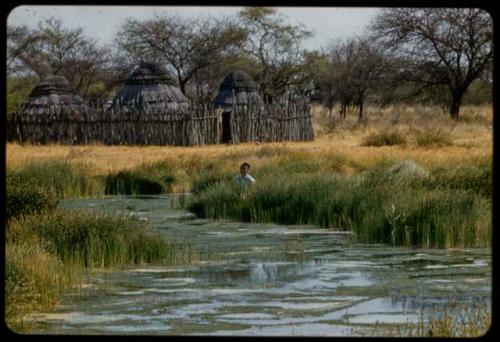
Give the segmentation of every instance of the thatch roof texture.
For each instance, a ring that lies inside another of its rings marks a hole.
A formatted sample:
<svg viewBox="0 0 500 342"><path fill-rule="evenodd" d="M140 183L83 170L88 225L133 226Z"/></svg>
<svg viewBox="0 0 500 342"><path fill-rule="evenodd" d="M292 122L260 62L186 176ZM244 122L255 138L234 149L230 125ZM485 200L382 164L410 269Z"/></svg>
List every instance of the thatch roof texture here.
<svg viewBox="0 0 500 342"><path fill-rule="evenodd" d="M79 96L65 77L57 75L49 75L34 87L27 100L23 105L22 110L23 113L34 114L46 114L57 113L62 111L69 112L75 111L80 112L89 110L88 104Z"/></svg>
<svg viewBox="0 0 500 342"><path fill-rule="evenodd" d="M256 84L249 75L242 71L237 70L226 75L220 85L219 92L213 102L218 106L225 107L230 107L234 104L239 105L244 105L252 103L259 104L259 105L263 103L262 99L258 93L258 89Z"/></svg>
<svg viewBox="0 0 500 342"><path fill-rule="evenodd" d="M173 80L162 67L154 63L141 62L140 64L125 81L123 87L113 99L113 105L117 106L121 109L136 109L140 110L147 109L154 111L168 110L187 109L188 105L188 100L176 86Z"/></svg>

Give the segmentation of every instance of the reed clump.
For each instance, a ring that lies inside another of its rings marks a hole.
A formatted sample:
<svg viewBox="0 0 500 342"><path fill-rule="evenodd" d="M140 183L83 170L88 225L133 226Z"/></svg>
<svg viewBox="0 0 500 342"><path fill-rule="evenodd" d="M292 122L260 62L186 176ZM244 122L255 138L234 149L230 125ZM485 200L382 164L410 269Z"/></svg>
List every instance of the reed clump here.
<svg viewBox="0 0 500 342"><path fill-rule="evenodd" d="M57 303L62 293L70 289L79 288L86 270L105 267L120 267L133 264L168 264L191 263L197 261L197 253L193 245L167 240L149 227L147 223L132 219L93 211L71 211L55 209L18 217L9 221L6 233L6 297L7 321L13 330L22 328L24 315L39 310L48 310Z"/></svg>
<svg viewBox="0 0 500 342"><path fill-rule="evenodd" d="M5 204L6 210L6 219L7 221L13 218L37 212L41 212L45 210L50 210L55 208L57 204L57 200L54 193L48 189L35 185L30 182L26 183L21 181L7 172L6 183L6 200Z"/></svg>
<svg viewBox="0 0 500 342"><path fill-rule="evenodd" d="M440 128L427 128L429 129L417 130L415 132L415 144L420 147L429 147L427 146L440 147L449 146L453 145L453 141L450 132Z"/></svg>
<svg viewBox="0 0 500 342"><path fill-rule="evenodd" d="M447 338L454 337L481 337L485 335L491 327L491 306L482 302L478 302L470 304L457 304L454 300L450 300L448 307L443 307L438 309L434 308L427 310L427 315L431 317L425 317L423 309L420 313L418 321L414 323L397 324L394 326L386 327L378 326L373 330L374 335L392 337L443 337Z"/></svg>
<svg viewBox="0 0 500 342"><path fill-rule="evenodd" d="M58 198L96 196L102 195L104 188L101 180L95 177L90 176L90 172L85 164L72 164L65 160L42 160L28 163L18 168L8 168L6 172L10 175L8 179L9 183L25 184L43 189L52 192Z"/></svg>
<svg viewBox="0 0 500 342"><path fill-rule="evenodd" d="M362 144L364 146L384 146L403 145L407 145L407 139L403 132L392 128L390 129L383 129L379 131L370 134L366 136Z"/></svg>
<svg viewBox="0 0 500 342"><path fill-rule="evenodd" d="M313 224L318 226L353 231L360 241L372 243L385 243L397 246L419 246L429 248L468 247L491 246L491 199L487 190L491 169L483 165L467 166L475 172L463 171L459 165L454 168L428 170L414 162L407 160L386 165L382 163L368 170L350 175L343 175L337 172L313 172L307 169L294 173L281 173L283 165L278 164L274 170L269 167L267 177L261 177L256 184L246 189L239 188L228 179L214 184L194 195L187 207L197 215L214 219L227 218L256 222L273 222L285 224ZM466 173L468 182L462 182L460 176ZM297 171L297 167L292 161L291 168Z"/></svg>
<svg viewBox="0 0 500 342"><path fill-rule="evenodd" d="M81 282L82 273L77 273L75 269L68 269L57 257L46 250L42 241L34 236L28 237L17 241L8 236L5 246L6 259L5 266L5 322L14 331L20 331L25 329L24 317L29 313L48 310L57 304L61 293L74 287Z"/></svg>
<svg viewBox="0 0 500 342"><path fill-rule="evenodd" d="M7 221L6 232L6 279L6 322L13 331L26 330L24 318L27 314L42 310L46 311L56 305L62 293L80 285L87 270L91 270L97 267L119 267L132 264L150 263L173 264L194 262L197 258L197 253L194 247L189 244L166 240L145 223L130 218L90 211L66 211L56 207L58 200L63 197L100 194L102 183L65 162L47 161L37 164L30 164L23 168L7 171L6 214Z"/></svg>
<svg viewBox="0 0 500 342"><path fill-rule="evenodd" d="M12 222L9 228L11 237L34 235L47 243L47 250L56 256L66 264L79 265L86 267L109 267L129 264L158 262L167 263L171 262L174 249L170 244L158 234L153 232L146 223L131 219L95 211L74 211L57 210L53 212L28 216Z"/></svg>

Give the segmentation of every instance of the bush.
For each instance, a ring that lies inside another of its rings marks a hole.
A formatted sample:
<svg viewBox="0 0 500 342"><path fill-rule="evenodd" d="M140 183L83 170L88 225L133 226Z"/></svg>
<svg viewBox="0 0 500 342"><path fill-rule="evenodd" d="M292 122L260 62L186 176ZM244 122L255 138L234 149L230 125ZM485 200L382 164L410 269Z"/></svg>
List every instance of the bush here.
<svg viewBox="0 0 500 342"><path fill-rule="evenodd" d="M426 180L424 186L430 189L458 189L470 191L491 199L493 194L493 173L492 166L487 164L482 164L478 165L459 165L447 167L442 167L432 170L431 177Z"/></svg>
<svg viewBox="0 0 500 342"><path fill-rule="evenodd" d="M376 133L372 133L365 138L362 145L365 146L380 146L405 145L407 142L406 136L396 130L393 129L389 130L382 130Z"/></svg>
<svg viewBox="0 0 500 342"><path fill-rule="evenodd" d="M56 207L57 203L54 193L46 189L44 189L30 183L23 183L8 174L7 177L6 205L6 220L8 221L13 218L52 209Z"/></svg>
<svg viewBox="0 0 500 342"><path fill-rule="evenodd" d="M170 262L175 255L173 246L149 228L145 223L124 217L110 215L99 212L54 210L56 211L38 214L11 221L9 228L9 239L16 241L24 240L30 236L35 236L48 244L46 248L51 254L58 256L65 264L73 264L85 266L100 266L104 267L134 263Z"/></svg>
<svg viewBox="0 0 500 342"><path fill-rule="evenodd" d="M448 146L452 145L452 139L450 134L438 128L439 129L428 129L424 131L417 131L415 137L415 141L416 145L423 147L430 146L435 146L439 147Z"/></svg>
<svg viewBox="0 0 500 342"><path fill-rule="evenodd" d="M371 243L382 243L407 246L421 246L430 248L488 246L491 242L491 201L482 194L490 178L475 169L445 170L440 177L451 179L450 186L440 186L436 181L437 170L432 174L411 160L390 164L350 176L341 176L335 173L304 173L288 174L286 178L278 174L272 174L243 192L225 182L212 185L194 196L188 208L198 215L215 219L224 218L257 222L274 222L284 224L312 224L344 230L352 230L360 241Z"/></svg>
<svg viewBox="0 0 500 342"><path fill-rule="evenodd" d="M105 194L112 195L152 194L161 194L164 190L163 185L156 180L147 178L146 176L140 175L130 171L124 171L114 174L110 174L105 177Z"/></svg>
<svg viewBox="0 0 500 342"><path fill-rule="evenodd" d="M189 200L187 206L188 210L194 213L200 217L204 217L216 219L227 218L242 219L242 209L244 205L242 201L248 191L237 186L231 181L222 181L208 186L195 197ZM243 221L249 221L249 217L248 219Z"/></svg>
<svg viewBox="0 0 500 342"><path fill-rule="evenodd" d="M6 243L5 282L5 321L14 332L23 326L23 316L27 313L31 313L35 311L48 309L57 303L59 295L63 290L71 287L72 281L72 276L57 257L47 252L36 238L30 237L31 238L13 243L10 241Z"/></svg>
<svg viewBox="0 0 500 342"><path fill-rule="evenodd" d="M192 185L192 189L191 189L193 193L198 194L207 189L219 183L219 182L228 181L233 177L233 174L212 169L207 169L206 172L200 173L195 176L194 177Z"/></svg>
<svg viewBox="0 0 500 342"><path fill-rule="evenodd" d="M75 166L66 161L54 160L49 160L45 161L39 161L30 163L20 169L7 170L11 175L11 181L15 181L20 184L29 184L54 193L57 198L76 197L102 194L102 185L98 179L90 176L84 166Z"/></svg>
<svg viewBox="0 0 500 342"><path fill-rule="evenodd" d="M176 178L174 175L173 167L169 161L163 161L155 163L141 165L132 170L126 171L122 171L105 176L104 180L105 186L105 194L114 195L156 194L172 192Z"/></svg>

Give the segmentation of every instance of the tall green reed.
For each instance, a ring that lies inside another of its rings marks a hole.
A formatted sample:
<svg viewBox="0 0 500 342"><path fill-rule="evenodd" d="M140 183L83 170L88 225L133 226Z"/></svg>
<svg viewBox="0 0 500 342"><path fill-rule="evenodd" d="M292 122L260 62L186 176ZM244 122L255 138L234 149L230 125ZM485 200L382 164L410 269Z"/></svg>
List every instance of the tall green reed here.
<svg viewBox="0 0 500 342"><path fill-rule="evenodd" d="M7 182L15 182L38 187L54 193L57 198L96 196L102 195L104 188L102 182L99 178L90 176L90 172L85 165L71 164L67 161L61 160L48 160L46 161L39 161L30 163L19 169L8 169L7 173L11 175Z"/></svg>
<svg viewBox="0 0 500 342"><path fill-rule="evenodd" d="M438 171L428 171L411 161L404 161L390 165L382 166L350 176L343 176L335 172L301 173L271 173L246 190L239 189L229 181L224 181L213 184L194 196L187 208L201 216L218 219L225 218L257 222L273 222L285 224L308 224L345 230L352 230L361 242L379 242L401 246L421 246L429 248L487 246L491 245L491 201L484 193L487 186L481 179L484 172L459 171L470 176L468 186L458 181L443 184L443 179L452 179L457 172L451 167L445 177Z"/></svg>
<svg viewBox="0 0 500 342"><path fill-rule="evenodd" d="M50 213L44 213L21 218L12 222L9 228L11 238L33 235L47 243L47 250L68 265L80 265L86 267L107 267L138 263L171 263L175 258L175 251L176 247L172 242L168 241L149 228L146 223L131 219L126 217L116 216L95 211L73 211L57 210Z"/></svg>

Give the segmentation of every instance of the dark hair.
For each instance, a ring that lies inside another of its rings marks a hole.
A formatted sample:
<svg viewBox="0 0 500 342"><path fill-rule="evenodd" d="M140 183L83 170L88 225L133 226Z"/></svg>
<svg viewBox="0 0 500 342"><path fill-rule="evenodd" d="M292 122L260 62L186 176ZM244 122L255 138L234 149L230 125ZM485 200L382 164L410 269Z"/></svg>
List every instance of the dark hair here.
<svg viewBox="0 0 500 342"><path fill-rule="evenodd" d="M244 167L247 166L249 168L250 168L250 164L249 164L246 162L245 161L242 165L241 163L240 170Z"/></svg>

